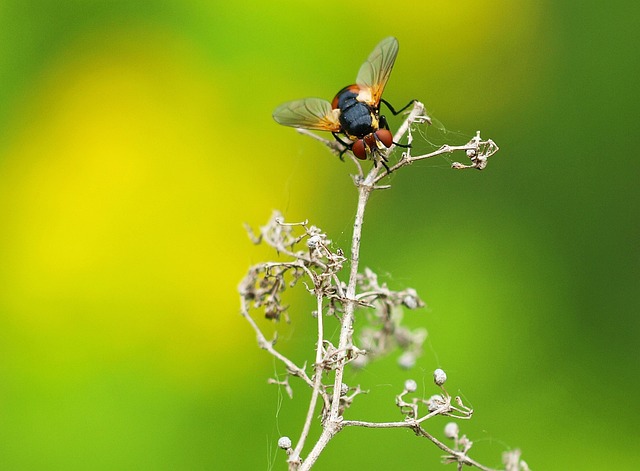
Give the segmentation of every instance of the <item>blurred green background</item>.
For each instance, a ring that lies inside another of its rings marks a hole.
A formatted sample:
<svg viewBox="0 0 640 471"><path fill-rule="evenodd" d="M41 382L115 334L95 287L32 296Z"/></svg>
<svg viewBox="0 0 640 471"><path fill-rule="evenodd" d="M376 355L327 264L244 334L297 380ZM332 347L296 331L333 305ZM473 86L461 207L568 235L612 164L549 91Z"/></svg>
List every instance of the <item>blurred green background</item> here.
<svg viewBox="0 0 640 471"><path fill-rule="evenodd" d="M398 420L393 398L408 376L418 380L421 394L432 395L431 370L440 366L449 373L449 391L461 395L477 410L473 419L460 425L475 443L472 453L487 465L499 466L502 451L519 446L532 469L635 470L640 456L637 416L640 268L639 169L637 152L639 8L634 2L470 1L324 2L3 0L0 4L0 468L6 470L144 470L285 469L283 452L274 445L280 435L298 436L308 393L296 382L293 402L265 380L283 369L256 346L253 332L238 314L237 285L249 265L274 255L249 243L241 224L262 225L277 207L291 220L307 219L325 229L338 247L348 248L356 194L351 182L352 163L342 164L317 143L273 122L270 111L282 101L314 95L331 99L337 90L354 81L358 68L380 38L395 34L401 50L384 97L398 106L418 97L461 144L478 129L502 147L484 172L448 170L455 156L420 163L391 177L392 190L374 194L366 219L362 260L394 288L416 287L430 308L407 315L409 324L426 326L431 337L414 371L398 371L396 354L347 379L372 391L354 406L350 418ZM439 449L403 430L379 431L348 429L331 443L316 466L322 469L441 469ZM301 297L291 326L281 326L281 346L297 359L311 358L313 331L307 317L309 301ZM445 420L434 420L429 429L440 436Z"/></svg>

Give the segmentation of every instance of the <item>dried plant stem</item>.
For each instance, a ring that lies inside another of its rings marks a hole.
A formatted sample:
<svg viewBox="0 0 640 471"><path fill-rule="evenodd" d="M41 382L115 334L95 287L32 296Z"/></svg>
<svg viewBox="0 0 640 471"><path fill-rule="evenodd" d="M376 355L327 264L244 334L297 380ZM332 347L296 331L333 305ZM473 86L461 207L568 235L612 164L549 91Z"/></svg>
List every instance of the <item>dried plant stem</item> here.
<svg viewBox="0 0 640 471"><path fill-rule="evenodd" d="M313 387L314 383L308 376L303 368L300 368L287 357L278 352L273 346L273 342L268 341L252 317L248 313L248 307L243 299L241 306L241 314L249 323L253 328L256 333L258 343L260 347L285 364L288 372L303 379L309 386Z"/></svg>
<svg viewBox="0 0 640 471"><path fill-rule="evenodd" d="M377 275L367 268L360 272L360 252L365 212L372 191L390 187L377 184L389 173L417 161L463 150L472 163L467 165L455 163L451 166L456 169L469 168L484 169L488 158L499 149L492 140L482 141L479 132L469 143L458 146L446 145L431 153L411 157L410 147L392 167L385 165L387 156L375 155L375 163L365 176L360 162L350 153L358 171L353 179L359 192L349 255L350 268L347 282L343 284L337 275L346 260L341 250L331 250L330 242L318 228L302 223L285 223L277 213L267 226L263 227L259 236L250 235L256 244L263 240L280 253L295 260L290 262L265 263L254 266L240 286L242 314L256 333L258 345L284 364L288 374L302 379L312 390L304 423L295 447L288 437L280 437L279 446L287 451L289 471L307 471L312 468L327 445L344 427L387 428L410 428L416 435L426 438L447 454L443 458L445 463L456 463L459 470L465 465L474 466L484 471L495 471L466 456L473 443L463 436L444 434L455 439L455 448L447 446L424 429L422 424L436 415L468 420L474 412L458 397L452 398L443 387L447 375L440 369L433 379L442 392L427 399L414 398L409 401L404 399L405 395L416 391L416 381L407 380L404 391L396 397L396 404L405 417L403 421L379 422L344 420L343 415L356 395L367 392L344 384L345 366L366 353L366 359L372 359L389 345L393 348L393 334L402 334L402 344L421 346L427 332L413 332L392 322L392 313L399 308L415 309L425 305L413 289L394 291L378 281ZM250 304L265 308L265 317L276 321L287 313L278 294L286 287L285 274L292 278L291 287L301 278L308 278L314 286L306 285L308 291L316 295L317 336L312 377L306 371L307 365L300 367L274 348L275 341L268 341L249 312ZM379 313L377 330L366 345L367 352L354 345L354 319L356 308L367 308ZM394 137L397 142L407 134L408 144L412 142L412 123L431 123L421 102L416 102ZM319 399L323 402L321 434L305 458L302 454L316 416ZM340 320L339 344L335 347L324 336L324 315ZM306 130L298 130L322 142L338 154L345 149L342 144L324 139ZM518 456L510 458L514 469L526 470ZM283 381L275 380L270 382L285 386L288 393L293 394L287 379ZM322 380L333 372L333 385L324 384ZM306 238L307 250L293 250ZM299 226L305 231L299 236L292 230ZM429 413L419 415L418 410L426 406Z"/></svg>
<svg viewBox="0 0 640 471"><path fill-rule="evenodd" d="M329 414L324 423L321 436L302 464L297 469L304 471L310 469L328 443L342 429L342 418L339 411L341 388L344 373L344 369L352 344L354 311L358 303L356 296L356 284L358 272L360 247L364 217L367 202L373 188L372 182L375 178L378 167L373 167L366 180L358 184L359 196L352 237L350 264L350 273L347 288L338 347L338 351L341 352L341 358L336 364L332 399Z"/></svg>
<svg viewBox="0 0 640 471"><path fill-rule="evenodd" d="M316 350L316 356L314 376L313 380L314 384L307 414L300 437L292 455L288 460L295 465L300 464L300 454L303 448L309 433L310 428L313 421L318 397L321 389L320 387L322 379L322 361L323 357L322 346L324 338L324 333L322 309L323 296L320 290L316 288L317 310L317 326L318 332ZM328 407L329 403L324 405Z"/></svg>
<svg viewBox="0 0 640 471"><path fill-rule="evenodd" d="M428 439L432 442L439 448L450 455L445 458L451 462L457 462L459 469L462 469L462 465L474 466L484 471L498 471L493 468L487 467L466 455L466 453L450 448L430 434L420 426L411 427L416 433L418 435Z"/></svg>
<svg viewBox="0 0 640 471"><path fill-rule="evenodd" d="M331 439L346 425L355 425L354 421L345 423L339 411L341 388L346 364L352 344L354 314L358 301L356 295L357 279L359 267L361 238L365 211L371 192L376 189L383 189L387 186L375 186L387 173L380 174L381 165L374 165L364 179L362 173L362 167L358 164L359 174L356 180L358 190L358 200L352 235L349 278L346 293L338 347L341 356L336 364L331 405L329 413L324 422L321 435L313 448L302 463L298 464L300 446L296 447L294 454L297 462L292 469L303 471L310 469ZM390 168L393 171L416 161L456 151L477 151L478 143L473 141L465 146L444 146L436 151L429 154L413 157L407 152L399 162ZM416 101L413 108L396 133L395 138L398 142L409 131L412 123L421 118L427 122L431 122L425 114L424 105ZM426 432L424 436L436 441L440 448L446 451L451 450ZM412 427L406 422L397 422L387 427ZM328 146L335 149L335 142L325 141ZM308 134L317 139L316 135L301 130L304 134ZM318 310L318 317L322 311ZM421 428L419 423L415 426Z"/></svg>
<svg viewBox="0 0 640 471"><path fill-rule="evenodd" d="M456 458L456 461L469 466L474 466L484 471L497 471L493 468L490 468L483 465L469 457L465 454L449 447L423 429L417 420L409 419L405 421L387 422L371 422L351 420L342 422L342 427L355 426L370 428L410 428L418 435L428 439L434 443L439 448L450 455ZM438 414L429 414L432 416Z"/></svg>
<svg viewBox="0 0 640 471"><path fill-rule="evenodd" d="M359 255L366 205L372 189L371 185L363 183L359 185L359 197L352 238L350 265L350 274L346 294L346 299L340 334L338 349L340 352L344 352L342 360L337 365L335 374L332 406L329 415L329 421L336 421L339 417L338 411L340 392L346 359L347 351L352 345L353 321L355 308L357 304L356 295L356 283L359 265Z"/></svg>

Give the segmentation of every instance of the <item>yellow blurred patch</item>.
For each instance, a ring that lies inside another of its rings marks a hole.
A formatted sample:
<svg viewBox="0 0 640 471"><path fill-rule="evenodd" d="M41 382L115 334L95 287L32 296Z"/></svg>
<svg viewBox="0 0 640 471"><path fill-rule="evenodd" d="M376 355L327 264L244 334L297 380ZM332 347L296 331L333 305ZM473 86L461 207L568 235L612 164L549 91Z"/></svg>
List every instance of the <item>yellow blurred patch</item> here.
<svg viewBox="0 0 640 471"><path fill-rule="evenodd" d="M242 210L258 199L262 187L246 180L247 159L230 159L225 139L234 135L233 123L224 122L224 112L230 105L210 69L189 43L163 32L122 32L81 40L48 68L22 111L28 124L14 136L0 168L0 251L1 311L33 356L23 360L40 373L62 378L123 363L139 363L183 379L204 379L229 363L253 355L255 339L238 314L236 287L247 266L251 246L242 229L242 222L260 208L266 221L271 205Z"/></svg>

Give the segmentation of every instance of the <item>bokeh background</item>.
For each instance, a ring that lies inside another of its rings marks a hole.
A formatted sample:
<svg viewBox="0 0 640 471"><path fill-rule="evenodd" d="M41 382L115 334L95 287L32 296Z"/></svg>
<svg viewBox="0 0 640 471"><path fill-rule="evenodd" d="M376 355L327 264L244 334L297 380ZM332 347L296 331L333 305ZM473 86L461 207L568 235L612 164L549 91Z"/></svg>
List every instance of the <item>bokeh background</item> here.
<svg viewBox="0 0 640 471"><path fill-rule="evenodd" d="M139 1L3 0L0 4L0 468L7 470L147 470L285 469L283 452L275 447L279 435L297 436L306 408L306 389L295 382L293 402L265 380L283 370L256 347L254 334L238 314L237 285L250 264L275 256L249 242L241 223L259 226L278 208L292 221L307 218L327 231L336 245L347 249L355 204L351 162L343 164L316 142L272 122L271 111L282 101L309 96L331 97L352 81L361 63L379 40L393 34L400 40L400 54L384 97L396 105L418 97L444 126L453 143L463 143L479 129L502 147L484 172L448 170L456 156L422 162L391 177L392 190L374 195L366 219L362 260L394 288L415 287L430 306L407 317L409 324L428 328L431 337L412 372L397 369L397 353L348 378L371 391L355 404L351 418L397 420L393 398L408 376L419 381L421 394L432 395L431 370L440 366L449 373L449 391L463 396L477 410L473 420L460 425L474 442L474 455L486 464L499 467L501 452L519 446L532 469L635 470L640 456L638 427L640 255L638 124L638 5L632 1L369 1L361 5L336 1ZM348 430L335 439L317 464L318 469L439 469L440 451L407 431ZM298 359L311 358L313 331L307 316L309 301L301 295L290 326L281 326L281 346ZM446 420L433 421L429 429L439 435Z"/></svg>

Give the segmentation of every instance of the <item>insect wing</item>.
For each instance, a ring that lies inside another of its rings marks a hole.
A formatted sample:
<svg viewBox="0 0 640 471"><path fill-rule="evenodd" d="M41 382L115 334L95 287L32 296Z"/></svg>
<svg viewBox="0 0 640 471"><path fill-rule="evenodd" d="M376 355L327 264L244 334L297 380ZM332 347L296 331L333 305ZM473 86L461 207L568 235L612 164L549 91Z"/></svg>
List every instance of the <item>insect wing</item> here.
<svg viewBox="0 0 640 471"><path fill-rule="evenodd" d="M274 120L280 124L293 127L336 132L340 131L339 114L339 110L333 110L330 103L325 100L317 98L307 98L305 99L287 102L281 105L274 110L273 115Z"/></svg>
<svg viewBox="0 0 640 471"><path fill-rule="evenodd" d="M369 56L367 60L361 67L358 73L356 81L361 90L359 99L372 106L376 106L379 104L383 91L391 73L398 51L398 40L394 37L388 37L381 41L375 48Z"/></svg>

